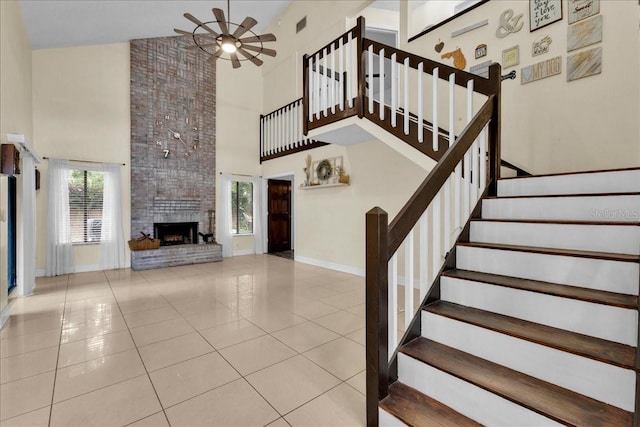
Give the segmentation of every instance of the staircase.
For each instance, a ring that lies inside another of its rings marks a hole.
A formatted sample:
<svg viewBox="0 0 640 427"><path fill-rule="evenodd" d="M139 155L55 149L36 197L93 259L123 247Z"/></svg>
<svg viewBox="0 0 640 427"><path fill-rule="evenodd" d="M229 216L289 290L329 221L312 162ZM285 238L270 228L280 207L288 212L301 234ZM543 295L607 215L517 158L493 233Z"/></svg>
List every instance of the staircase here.
<svg viewBox="0 0 640 427"><path fill-rule="evenodd" d="M532 426L562 425L583 426L637 426L635 415L637 397L638 293L640 285L640 169L622 170L503 179L498 181L498 196L481 199L481 214L470 220L468 237L463 234L452 251L452 260L439 277L440 297L421 306L419 336L408 340L397 350L397 380L388 387L388 394L379 404L379 424L427 426L447 425Z"/></svg>

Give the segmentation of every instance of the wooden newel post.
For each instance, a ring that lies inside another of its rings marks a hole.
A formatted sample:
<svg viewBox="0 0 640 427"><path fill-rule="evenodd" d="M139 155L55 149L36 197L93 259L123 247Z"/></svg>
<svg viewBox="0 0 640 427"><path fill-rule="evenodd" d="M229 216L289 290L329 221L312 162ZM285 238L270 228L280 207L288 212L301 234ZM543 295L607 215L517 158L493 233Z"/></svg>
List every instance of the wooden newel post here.
<svg viewBox="0 0 640 427"><path fill-rule="evenodd" d="M366 214L366 396L367 426L378 426L378 402L386 397L388 392L389 371L388 356L388 233L388 213L376 206Z"/></svg>
<svg viewBox="0 0 640 427"><path fill-rule="evenodd" d="M359 119L364 117L364 106L365 84L365 75L363 55L364 55L364 47L363 49L365 33L365 18L361 16L357 18L357 24L355 34L357 38L356 44L357 66L358 93L357 98L357 105Z"/></svg>
<svg viewBox="0 0 640 427"><path fill-rule="evenodd" d="M497 182L500 177L501 151L501 67L499 63L493 63L489 69L489 79L495 96L492 115L489 127L489 166L488 171L489 175L488 180L489 185L488 196L497 196Z"/></svg>

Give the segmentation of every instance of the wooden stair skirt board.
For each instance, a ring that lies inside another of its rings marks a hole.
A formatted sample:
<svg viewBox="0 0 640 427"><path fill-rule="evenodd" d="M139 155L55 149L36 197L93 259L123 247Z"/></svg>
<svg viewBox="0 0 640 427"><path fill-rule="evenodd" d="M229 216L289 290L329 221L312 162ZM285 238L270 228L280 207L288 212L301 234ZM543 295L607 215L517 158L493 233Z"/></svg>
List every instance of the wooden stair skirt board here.
<svg viewBox="0 0 640 427"><path fill-rule="evenodd" d="M220 244L210 243L208 244L191 244L161 247L154 250L131 251L131 268L135 271L176 266L194 264L214 262L222 261L222 247Z"/></svg>
<svg viewBox="0 0 640 427"><path fill-rule="evenodd" d="M640 284L640 168L513 178L498 181L498 197L483 199L482 217L471 220L468 240L457 244L455 266L439 277L440 298L419 310L420 336L402 344L398 349L397 378L379 407L380 425L447 426L487 425L532 426L562 425L581 426L632 426L638 399L636 392L638 337L638 296Z"/></svg>

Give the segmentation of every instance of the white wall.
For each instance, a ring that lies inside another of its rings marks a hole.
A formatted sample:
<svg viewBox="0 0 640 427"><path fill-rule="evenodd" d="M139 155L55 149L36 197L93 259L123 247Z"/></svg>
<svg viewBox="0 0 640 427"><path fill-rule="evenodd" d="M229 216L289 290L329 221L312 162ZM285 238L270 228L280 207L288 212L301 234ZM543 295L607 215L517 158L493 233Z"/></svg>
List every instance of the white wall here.
<svg viewBox="0 0 640 427"><path fill-rule="evenodd" d="M508 80L503 83L502 118L503 157L536 173L546 173L636 166L640 165L639 121L640 113L640 78L640 57L638 43L638 3L631 1L600 1L600 11L604 21L603 42L603 62L601 74L570 82L566 82L567 32L567 2L563 0L563 20L529 33L528 2L516 0L502 0L489 2L410 43L403 42L400 48L449 64L452 60L442 60L433 47L440 40L446 44L442 52L461 47L467 61L467 67L489 60L502 62L502 50L516 45L520 46L520 64L513 68L503 70L503 75L514 69L518 75L516 81ZM562 56L562 74L524 85L520 84L521 68L557 56ZM516 16L522 12L524 25L520 31L499 39L495 34L501 13L512 8ZM531 55L532 41L547 34L553 39L549 53L535 57ZM490 20L488 25L453 38L451 32L485 19ZM488 56L474 60L475 47L482 43L488 44ZM406 22L406 5L403 1L404 10L402 22Z"/></svg>
<svg viewBox="0 0 640 427"><path fill-rule="evenodd" d="M125 241L129 239L127 232L130 221L130 80L129 43L42 50L33 50L33 97L34 147L41 156L66 159L74 159L127 164L122 167L123 176L122 201L123 211L122 218L125 231ZM41 166L41 188L37 193L37 227L38 231L37 268L42 270L45 265L46 242L47 194L48 190L47 173L47 164L45 160ZM99 245L75 245L75 265L77 271L98 269ZM127 261L130 256L127 248Z"/></svg>
<svg viewBox="0 0 640 427"><path fill-rule="evenodd" d="M24 134L28 141L32 141L33 133L32 110L32 88L31 77L32 73L31 48L18 1L0 1L0 140L6 144L6 133L13 133ZM4 279L0 284L0 314L4 310L8 302L6 282L6 275L2 275ZM21 231L21 178L18 176L18 205L18 221L17 228ZM6 267L7 259L6 245L0 251L0 264ZM5 191L0 191L0 195L5 201L7 196ZM20 233L18 237L18 252L21 248ZM6 184L6 178L2 179Z"/></svg>

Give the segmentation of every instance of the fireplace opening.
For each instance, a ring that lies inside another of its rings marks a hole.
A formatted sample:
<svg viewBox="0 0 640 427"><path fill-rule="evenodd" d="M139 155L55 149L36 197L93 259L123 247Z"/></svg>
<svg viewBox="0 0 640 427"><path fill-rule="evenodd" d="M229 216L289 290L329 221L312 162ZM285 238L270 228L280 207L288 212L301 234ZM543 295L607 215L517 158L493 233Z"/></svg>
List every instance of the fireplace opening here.
<svg viewBox="0 0 640 427"><path fill-rule="evenodd" d="M154 223L154 238L161 240L160 246L165 246L187 244L193 244L197 243L198 229L198 222L179 222L177 223Z"/></svg>

